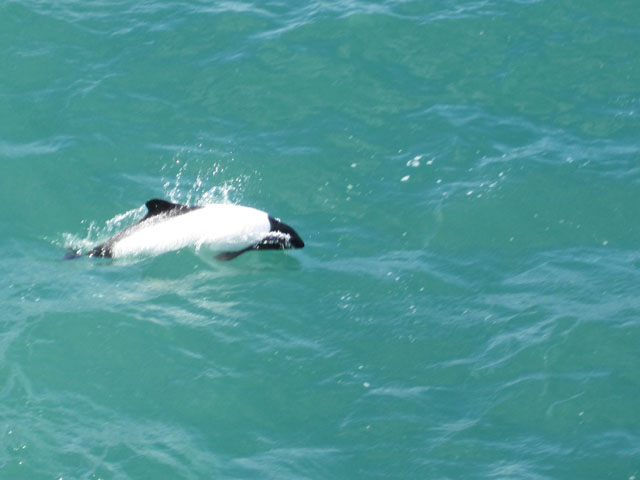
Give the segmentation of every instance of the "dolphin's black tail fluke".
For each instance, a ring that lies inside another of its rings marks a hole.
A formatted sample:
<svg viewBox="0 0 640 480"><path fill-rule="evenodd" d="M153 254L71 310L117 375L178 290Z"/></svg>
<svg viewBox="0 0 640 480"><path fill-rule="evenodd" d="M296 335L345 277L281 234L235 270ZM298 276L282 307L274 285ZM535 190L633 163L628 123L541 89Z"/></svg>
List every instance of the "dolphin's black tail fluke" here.
<svg viewBox="0 0 640 480"><path fill-rule="evenodd" d="M63 260L72 260L80 257L81 256L80 251L72 248L69 248L67 252L63 258Z"/></svg>

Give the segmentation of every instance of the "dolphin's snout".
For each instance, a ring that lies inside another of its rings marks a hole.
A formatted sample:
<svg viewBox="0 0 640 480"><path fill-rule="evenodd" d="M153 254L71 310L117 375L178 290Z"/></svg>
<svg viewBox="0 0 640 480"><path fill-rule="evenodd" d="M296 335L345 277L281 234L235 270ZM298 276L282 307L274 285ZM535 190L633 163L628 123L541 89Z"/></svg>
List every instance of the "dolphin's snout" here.
<svg viewBox="0 0 640 480"><path fill-rule="evenodd" d="M292 248L302 248L305 246L304 242L300 236L292 228L290 234L289 232L290 237L290 241Z"/></svg>
<svg viewBox="0 0 640 480"><path fill-rule="evenodd" d="M269 220L271 228L271 232L278 232L289 235L289 242L290 248L302 248L305 246L304 242L297 232L293 228L286 224L270 216L269 215Z"/></svg>

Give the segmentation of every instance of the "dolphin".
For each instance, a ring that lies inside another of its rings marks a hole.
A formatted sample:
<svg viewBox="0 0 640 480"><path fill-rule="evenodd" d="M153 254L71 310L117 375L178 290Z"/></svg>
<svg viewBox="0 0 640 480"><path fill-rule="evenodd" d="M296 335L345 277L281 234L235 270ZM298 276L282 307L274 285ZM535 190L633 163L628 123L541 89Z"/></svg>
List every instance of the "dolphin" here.
<svg viewBox="0 0 640 480"><path fill-rule="evenodd" d="M139 221L121 231L85 254L89 257L122 258L146 255L156 255L188 247L205 247L219 253L214 257L219 260L231 260L250 250L263 250L303 248L305 243L293 228L263 211L249 207L230 204L210 204L199 206L190 206L174 203L160 199L153 199L146 202L147 214ZM82 255L79 249L71 249L64 259L73 259Z"/></svg>

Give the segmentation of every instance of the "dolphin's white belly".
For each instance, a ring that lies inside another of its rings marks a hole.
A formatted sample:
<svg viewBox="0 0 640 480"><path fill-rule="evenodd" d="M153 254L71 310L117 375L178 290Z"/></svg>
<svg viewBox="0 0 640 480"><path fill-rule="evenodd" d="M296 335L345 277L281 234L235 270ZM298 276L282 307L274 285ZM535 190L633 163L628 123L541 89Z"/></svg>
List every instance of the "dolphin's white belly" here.
<svg viewBox="0 0 640 480"><path fill-rule="evenodd" d="M116 239L111 246L112 257L122 257L140 255L155 255L191 246L198 248L205 246L217 251L238 251L251 246L263 239L270 232L270 224L267 213L248 207L224 204L213 204L176 216L159 216L148 219L124 234L121 238Z"/></svg>

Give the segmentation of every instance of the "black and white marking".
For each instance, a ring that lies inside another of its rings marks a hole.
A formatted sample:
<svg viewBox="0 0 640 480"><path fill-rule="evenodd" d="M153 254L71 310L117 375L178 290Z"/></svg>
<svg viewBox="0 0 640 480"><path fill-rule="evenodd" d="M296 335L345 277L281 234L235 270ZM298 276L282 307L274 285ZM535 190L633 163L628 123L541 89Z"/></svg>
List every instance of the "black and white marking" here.
<svg viewBox="0 0 640 480"><path fill-rule="evenodd" d="M154 199L146 202L147 214L140 221L118 233L108 240L89 251L86 255L92 257L122 258L147 255L157 255L187 247L205 247L218 253L215 258L222 260L230 260L245 252L252 250L303 248L304 242L294 229L262 211L253 208L228 204L212 204L201 206L190 206L172 203L164 200ZM65 258L70 259L80 256L79 251L72 251Z"/></svg>

